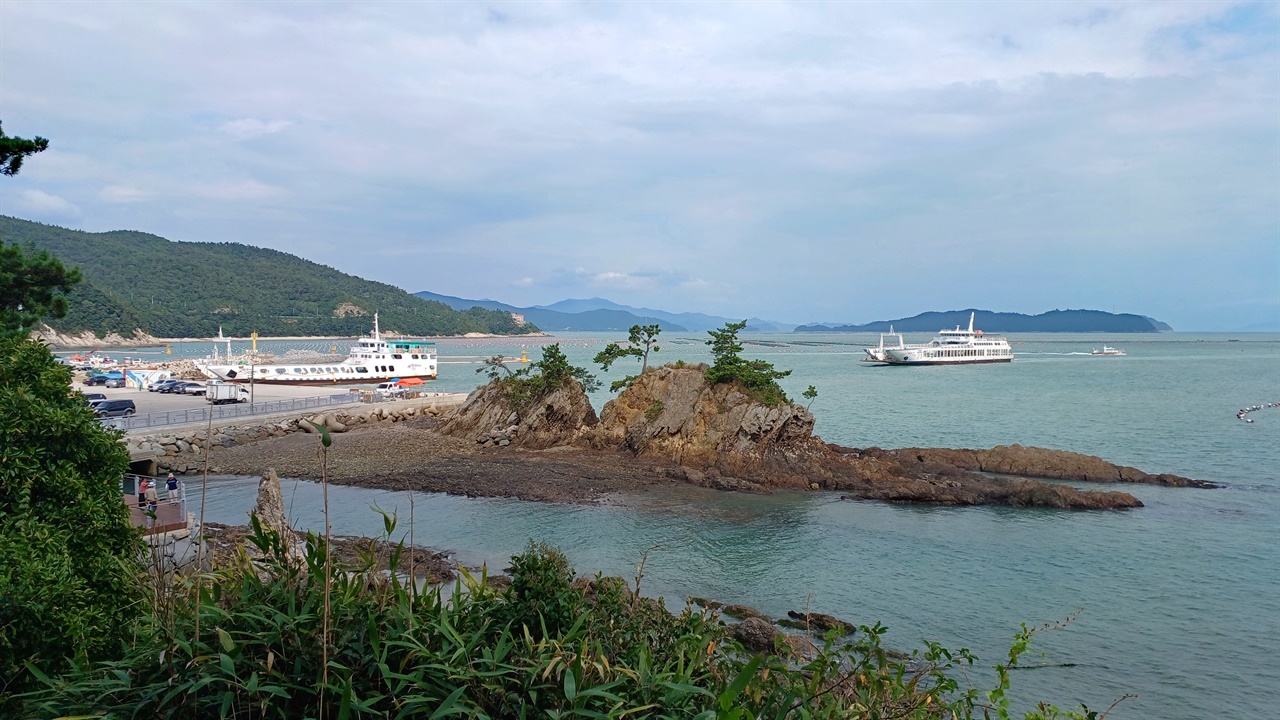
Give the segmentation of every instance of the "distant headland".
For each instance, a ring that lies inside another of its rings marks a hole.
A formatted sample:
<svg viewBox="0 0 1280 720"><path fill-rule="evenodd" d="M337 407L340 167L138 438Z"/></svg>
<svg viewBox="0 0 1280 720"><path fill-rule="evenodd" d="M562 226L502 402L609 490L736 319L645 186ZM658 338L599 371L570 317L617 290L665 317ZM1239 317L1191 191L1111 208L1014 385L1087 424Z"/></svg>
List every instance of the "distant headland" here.
<svg viewBox="0 0 1280 720"><path fill-rule="evenodd" d="M1132 314L1118 314L1092 310L1055 310L1035 315L1007 312L998 312L972 308L960 310L926 312L910 317L859 324L830 324L820 323L798 326L794 332L887 332L891 329L901 332L931 332L956 326L967 326L971 312L974 316L974 326L988 332L1062 332L1153 333L1174 331L1169 325L1148 317Z"/></svg>

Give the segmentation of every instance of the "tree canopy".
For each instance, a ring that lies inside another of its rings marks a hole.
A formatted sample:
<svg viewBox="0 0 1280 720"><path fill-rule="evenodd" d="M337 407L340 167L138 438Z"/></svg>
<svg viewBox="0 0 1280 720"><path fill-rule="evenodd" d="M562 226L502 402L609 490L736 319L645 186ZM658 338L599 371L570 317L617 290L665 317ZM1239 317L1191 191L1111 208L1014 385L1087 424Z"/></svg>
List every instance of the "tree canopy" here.
<svg viewBox="0 0 1280 720"><path fill-rule="evenodd" d="M18 174L26 157L44 151L48 146L49 140L38 136L30 140L18 137L7 136L0 126L0 174L11 176Z"/></svg>
<svg viewBox="0 0 1280 720"><path fill-rule="evenodd" d="M744 349L736 334L746 326L746 320L735 323L726 323L721 329L707 331L711 338L705 343L711 347L714 363L706 372L706 380L712 384L736 382L753 395L755 399L765 404L772 405L790 400L776 380L789 376L792 370L777 371L772 364L762 360L748 360L739 355Z"/></svg>
<svg viewBox="0 0 1280 720"><path fill-rule="evenodd" d="M43 318L61 318L66 316L69 307L66 295L83 277L77 268L68 269L60 261L44 251L25 252L21 247L6 244L0 239L0 336L25 336Z"/></svg>

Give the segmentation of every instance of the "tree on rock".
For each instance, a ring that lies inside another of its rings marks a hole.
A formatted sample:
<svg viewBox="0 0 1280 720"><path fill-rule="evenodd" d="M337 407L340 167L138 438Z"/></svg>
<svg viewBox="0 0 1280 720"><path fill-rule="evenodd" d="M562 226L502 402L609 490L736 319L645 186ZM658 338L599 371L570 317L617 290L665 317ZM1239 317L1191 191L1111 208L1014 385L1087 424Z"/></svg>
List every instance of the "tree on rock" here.
<svg viewBox="0 0 1280 720"><path fill-rule="evenodd" d="M489 359L476 372L487 375L493 383L501 386L508 401L517 408L524 408L561 387L568 382L576 380L582 385L584 390L589 393L599 389L601 383L584 368L571 365L557 342L544 348L542 358L519 370L511 371L499 355Z"/></svg>
<svg viewBox="0 0 1280 720"><path fill-rule="evenodd" d="M642 363L641 375L647 370L647 362L650 352L657 352L661 350L656 341L661 331L659 324L645 326L633 325L630 329L627 347L623 348L618 343L609 343L593 360L607 372L612 363L625 357L635 357L641 359ZM621 388L630 386L637 376L628 376L623 379L612 383L610 390L615 392Z"/></svg>
<svg viewBox="0 0 1280 720"><path fill-rule="evenodd" d="M705 342L711 347L714 363L706 372L705 377L708 383L715 384L736 382L749 392L755 400L767 405L775 405L782 402L790 402L777 380L791 375L791 370L777 371L772 364L762 360L747 360L741 357L743 347L736 334L746 326L746 320L735 323L726 323L721 329L708 331L711 339Z"/></svg>

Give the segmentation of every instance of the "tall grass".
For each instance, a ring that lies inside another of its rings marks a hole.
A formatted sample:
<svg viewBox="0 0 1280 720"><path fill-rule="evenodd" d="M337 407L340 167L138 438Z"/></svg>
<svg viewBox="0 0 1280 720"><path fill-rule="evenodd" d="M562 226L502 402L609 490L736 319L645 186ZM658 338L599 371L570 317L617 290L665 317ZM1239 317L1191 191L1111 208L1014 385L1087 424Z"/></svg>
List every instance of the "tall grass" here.
<svg viewBox="0 0 1280 720"><path fill-rule="evenodd" d="M900 658L881 648L882 627L863 627L850 645L828 638L812 659L800 662L777 655L751 655L730 639L722 623L689 607L672 614L658 601L639 597L619 578L578 579L560 552L535 543L512 560L511 585L499 591L485 575L464 575L449 588L416 593L413 579L396 573L404 546L391 550L391 573L378 571L374 551L366 552L355 566L330 567L325 538L308 534L305 565L291 560L279 536L253 519L251 538L254 554L245 551L201 581L177 578L176 601L167 622L145 619L136 643L116 660L83 665L59 678L42 677L48 688L24 698L30 716L50 718L78 715L129 718L589 718L968 718L986 712L1005 718L1008 710L955 680L974 659L965 651L953 653L935 645L910 658ZM324 623L324 588L330 588L328 623ZM395 518L386 517L386 531L394 532ZM203 636L192 632L197 621L206 629Z"/></svg>

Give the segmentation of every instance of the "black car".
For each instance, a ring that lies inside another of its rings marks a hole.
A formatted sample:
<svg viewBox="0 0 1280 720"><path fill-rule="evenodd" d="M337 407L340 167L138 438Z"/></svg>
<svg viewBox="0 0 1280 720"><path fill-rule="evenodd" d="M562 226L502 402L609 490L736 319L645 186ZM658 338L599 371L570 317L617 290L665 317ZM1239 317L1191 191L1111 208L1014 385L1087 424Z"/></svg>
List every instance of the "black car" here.
<svg viewBox="0 0 1280 720"><path fill-rule="evenodd" d="M133 416L136 412L136 407L134 401L129 399L115 399L113 400L103 400L94 405L94 411L99 417L128 416Z"/></svg>
<svg viewBox="0 0 1280 720"><path fill-rule="evenodd" d="M93 407L97 404L106 400L106 395L102 393L82 393L85 399L85 403L91 407Z"/></svg>
<svg viewBox="0 0 1280 720"><path fill-rule="evenodd" d="M105 385L109 378L110 377L104 374L95 375L88 377L85 381L86 386Z"/></svg>

